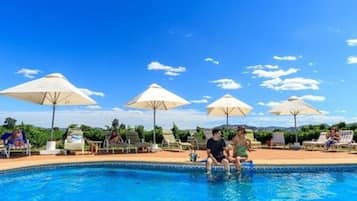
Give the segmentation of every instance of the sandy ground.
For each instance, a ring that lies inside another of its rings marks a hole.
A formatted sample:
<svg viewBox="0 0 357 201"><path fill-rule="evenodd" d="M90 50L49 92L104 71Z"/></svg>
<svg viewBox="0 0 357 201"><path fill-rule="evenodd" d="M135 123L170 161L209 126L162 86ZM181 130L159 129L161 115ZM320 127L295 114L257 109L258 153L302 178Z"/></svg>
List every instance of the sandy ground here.
<svg viewBox="0 0 357 201"><path fill-rule="evenodd" d="M158 162L185 163L189 163L189 151L177 152L161 151L154 153L133 153L125 154L127 153L107 154L109 153L95 154L87 153L83 155L70 155L66 156L62 155L36 155L30 156L16 155L10 159L0 158L0 170L3 170L22 167L47 164L66 163L86 162L103 161L135 161ZM290 165L303 164L307 165L318 164L357 164L357 154L352 154L345 152L331 152L309 151L305 151L301 150L297 151L291 150L257 149L256 151L252 151L249 156L254 162L257 165ZM197 151L200 157L199 160L206 159L206 151Z"/></svg>

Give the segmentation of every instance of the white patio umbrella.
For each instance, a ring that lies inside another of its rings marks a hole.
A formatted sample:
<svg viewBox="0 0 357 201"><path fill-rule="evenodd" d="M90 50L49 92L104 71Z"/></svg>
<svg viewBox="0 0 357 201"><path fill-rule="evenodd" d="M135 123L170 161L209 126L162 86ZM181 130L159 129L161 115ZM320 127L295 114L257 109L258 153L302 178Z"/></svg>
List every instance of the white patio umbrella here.
<svg viewBox="0 0 357 201"><path fill-rule="evenodd" d="M303 101L304 100L299 99L296 97L291 97L286 101L284 101L270 110L271 113L278 115L293 115L294 119L295 137L295 143L298 144L297 127L296 120L296 116L299 115L317 115L321 114L321 112Z"/></svg>
<svg viewBox="0 0 357 201"><path fill-rule="evenodd" d="M225 116L226 118L226 125L228 129L228 120L229 116L246 116L252 109L252 107L245 103L235 98L229 94L224 95L224 96L207 106L207 109L208 115L213 116Z"/></svg>
<svg viewBox="0 0 357 201"><path fill-rule="evenodd" d="M188 104L190 103L186 100L163 88L160 85L156 84L151 84L147 90L137 96L127 104L129 107L143 109L152 109L153 111L153 143L155 147L156 145L155 133L156 119L156 110L167 110Z"/></svg>
<svg viewBox="0 0 357 201"><path fill-rule="evenodd" d="M86 95L67 80L62 74L58 73L53 73L41 78L30 81L10 88L0 91L0 95L3 95L22 100L27 101L38 104L45 105L51 105L53 109L52 113L51 134L51 141L53 137L54 120L55 116L55 111L56 105L91 105L97 103L92 99Z"/></svg>

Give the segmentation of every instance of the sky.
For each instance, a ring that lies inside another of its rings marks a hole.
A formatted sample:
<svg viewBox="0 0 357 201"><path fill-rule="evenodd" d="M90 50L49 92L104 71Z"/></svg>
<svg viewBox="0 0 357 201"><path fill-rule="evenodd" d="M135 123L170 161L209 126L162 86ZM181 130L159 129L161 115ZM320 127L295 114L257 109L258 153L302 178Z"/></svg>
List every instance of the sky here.
<svg viewBox="0 0 357 201"><path fill-rule="evenodd" d="M83 91L98 103L94 106L58 106L56 114L55 126L66 127L70 124L85 124L97 127L111 126L111 121L116 117L122 123L132 126L144 125L146 129L151 129L153 120L152 110L140 110L127 107L127 103L154 83L188 100L191 104L168 111L158 111L156 123L164 128L171 128L174 122L179 128L214 127L225 123L225 117L211 117L207 115L206 106L224 95L229 94L250 105L254 109L245 117L230 117L229 124L246 124L254 126L293 126L292 116L276 116L269 113L271 107L295 95L321 111L323 115L298 117L297 125L346 122L357 122L357 96L354 92L357 69L357 2L352 0L286 0L216 1L212 0L196 1L187 0L169 1L164 0L148 1L129 0L125 1L14 1L0 2L0 89L4 89L54 73L61 73L72 83ZM51 106L38 105L2 96L0 96L0 120L9 117L37 126L50 127L51 122Z"/></svg>

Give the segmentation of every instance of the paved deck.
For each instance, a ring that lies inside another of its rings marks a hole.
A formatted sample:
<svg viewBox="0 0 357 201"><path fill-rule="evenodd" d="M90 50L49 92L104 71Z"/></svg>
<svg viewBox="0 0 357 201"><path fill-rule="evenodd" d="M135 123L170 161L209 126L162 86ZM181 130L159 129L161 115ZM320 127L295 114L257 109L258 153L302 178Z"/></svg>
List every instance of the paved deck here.
<svg viewBox="0 0 357 201"><path fill-rule="evenodd" d="M94 155L90 154L82 155L71 155L65 156L61 155L57 156L52 155L46 156L41 155L27 156L19 156L8 159L0 159L0 170L3 170L22 167L47 164L69 163L84 162L107 161L134 161L157 162L185 163L189 163L189 151L180 152L176 152L160 151L162 152L150 153L132 153L126 154L122 153L118 154L104 154ZM309 151L305 151L301 150L297 151L291 150L281 150L259 149L250 153L250 159L252 159L256 165L296 165L301 164L305 165L324 164L357 164L357 154L352 154L345 152L331 152ZM206 151L198 151L200 158L198 159L206 159Z"/></svg>

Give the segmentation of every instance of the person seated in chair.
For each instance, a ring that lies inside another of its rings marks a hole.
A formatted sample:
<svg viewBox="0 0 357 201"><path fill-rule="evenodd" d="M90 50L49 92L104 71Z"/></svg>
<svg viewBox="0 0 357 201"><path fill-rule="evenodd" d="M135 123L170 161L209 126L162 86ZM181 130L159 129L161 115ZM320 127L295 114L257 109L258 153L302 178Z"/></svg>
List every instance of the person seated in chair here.
<svg viewBox="0 0 357 201"><path fill-rule="evenodd" d="M24 136L23 135L20 129L15 129L17 130L14 130L10 138L10 142L15 146L17 147L22 146L26 145L25 144Z"/></svg>
<svg viewBox="0 0 357 201"><path fill-rule="evenodd" d="M118 132L113 130L109 137L109 143L111 144L115 144L122 143L123 141L123 140Z"/></svg>
<svg viewBox="0 0 357 201"><path fill-rule="evenodd" d="M332 145L338 142L339 142L340 138L340 134L338 133L336 128L334 127L332 127L326 136L327 140L324 147L325 147L325 150L328 150L331 146Z"/></svg>
<svg viewBox="0 0 357 201"><path fill-rule="evenodd" d="M241 127L239 128L238 128L236 136L233 138L232 143L232 148L229 152L229 156L228 158L230 162L234 163L236 168L237 172L240 172L241 168L241 163L242 161L246 161L248 158L248 152L246 152L251 150L251 141L245 137L246 133L245 128Z"/></svg>
<svg viewBox="0 0 357 201"><path fill-rule="evenodd" d="M230 169L229 162L226 155L227 148L224 139L221 138L221 133L219 129L213 129L212 132L213 136L207 141L207 155L208 155L206 167L207 169L207 174L211 174L212 165L220 165L220 164L224 165L227 175L231 174L230 173Z"/></svg>

